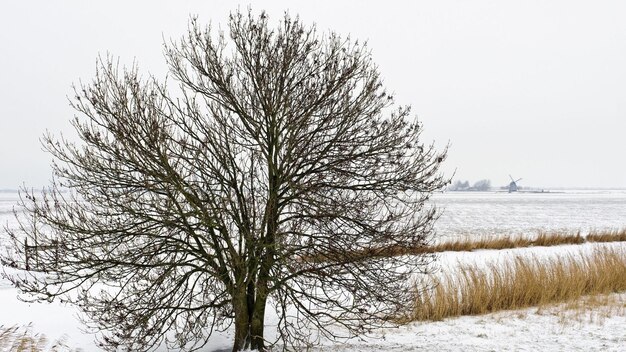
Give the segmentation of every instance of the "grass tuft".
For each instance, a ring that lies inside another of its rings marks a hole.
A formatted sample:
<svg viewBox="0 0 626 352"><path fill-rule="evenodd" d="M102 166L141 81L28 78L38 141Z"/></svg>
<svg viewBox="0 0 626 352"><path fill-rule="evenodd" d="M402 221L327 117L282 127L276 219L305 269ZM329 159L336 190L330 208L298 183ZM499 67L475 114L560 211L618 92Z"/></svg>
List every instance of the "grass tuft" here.
<svg viewBox="0 0 626 352"><path fill-rule="evenodd" d="M415 285L416 296L415 307L412 316L400 319L404 321L441 320L448 317L483 314L503 310L516 309L554 303L568 302L584 296L626 291L626 253L604 247L586 255L576 256L560 256L553 259L538 260L534 257L516 257L512 260L498 265L494 264L488 265L486 269L475 266L460 267L458 271L438 278L433 277L434 288L429 289Z"/></svg>
<svg viewBox="0 0 626 352"><path fill-rule="evenodd" d="M48 342L45 336L39 334L31 335L30 326L23 328L16 326L7 327L0 326L0 350L20 352L35 352L42 351Z"/></svg>
<svg viewBox="0 0 626 352"><path fill-rule="evenodd" d="M623 230L619 230L600 232L592 232L586 236L587 241L592 242L609 242L626 241L626 229L621 229Z"/></svg>
<svg viewBox="0 0 626 352"><path fill-rule="evenodd" d="M44 351L57 352L65 351L70 352L80 352L80 349L73 349L68 347L65 342L65 337L55 341L50 345L48 340L43 334L33 333L32 330L32 325L24 326L14 326L6 327L0 324L0 351L23 352L40 352Z"/></svg>

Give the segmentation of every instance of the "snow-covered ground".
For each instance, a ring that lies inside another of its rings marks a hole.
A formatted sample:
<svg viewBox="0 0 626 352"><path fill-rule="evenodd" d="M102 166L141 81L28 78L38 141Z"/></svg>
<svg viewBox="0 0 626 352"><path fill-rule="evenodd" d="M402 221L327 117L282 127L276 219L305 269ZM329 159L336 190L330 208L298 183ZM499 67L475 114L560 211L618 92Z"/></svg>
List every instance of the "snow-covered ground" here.
<svg viewBox="0 0 626 352"><path fill-rule="evenodd" d="M324 341L315 351L415 351L419 350L452 351L626 351L626 294L611 295L608 305L586 309L569 309L564 306L557 306L500 312L492 314L448 319L440 322L423 322L413 323L397 328L381 329L365 339L340 342ZM556 194L452 193L435 195L434 202L445 211L436 228L442 236L515 234L534 235L539 231L563 230L570 231L583 231L626 228L626 191L576 192ZM88 351L96 350L93 335L81 332L76 309L56 303L46 304L25 303L16 299L17 291L5 281L0 280L0 326L27 325L32 322L32 332L45 334L50 340L63 339L68 346ZM438 268L442 271L452 270L457 265L475 264L480 265L509 259L517 255L547 257L566 254L586 253L604 244L583 244L542 248L538 247L496 251L445 253L439 255ZM13 224L9 211L15 200L15 194L0 194L0 224ZM230 349L231 335L227 333L214 337L206 351ZM626 243L613 243L605 245L626 250Z"/></svg>
<svg viewBox="0 0 626 352"><path fill-rule="evenodd" d="M500 312L488 315L453 318L438 322L416 322L397 328L381 329L365 339L338 342L326 341L314 351L416 351L421 350L446 351L626 351L626 294L611 295L608 305L587 309L568 309L565 305ZM63 338L68 346L79 347L85 351L95 350L94 336L81 332L75 309L57 304L31 304L17 301L15 289L5 286L0 289L0 325L8 326L32 324L32 331L46 334L52 340ZM441 254L439 262L442 271L459 264L474 264L481 265L510 258L517 255L535 255L546 258L555 255L587 253L599 244L586 244L581 246L572 245L544 248L529 248L498 251L484 251ZM232 335L227 333L215 337L206 351L229 350ZM616 243L608 246L626 249L626 244Z"/></svg>
<svg viewBox="0 0 626 352"><path fill-rule="evenodd" d="M446 320L439 322L413 323L394 329L389 329L378 332L376 337L356 342L320 346L317 351L342 351L346 352L367 351L546 351L626 351L626 316L623 312L623 303L626 299L626 295L616 295L615 299L622 302L622 310L610 306L596 308L591 311L567 311L565 307L554 307L541 309L533 308L521 310L500 312L481 316L468 316Z"/></svg>

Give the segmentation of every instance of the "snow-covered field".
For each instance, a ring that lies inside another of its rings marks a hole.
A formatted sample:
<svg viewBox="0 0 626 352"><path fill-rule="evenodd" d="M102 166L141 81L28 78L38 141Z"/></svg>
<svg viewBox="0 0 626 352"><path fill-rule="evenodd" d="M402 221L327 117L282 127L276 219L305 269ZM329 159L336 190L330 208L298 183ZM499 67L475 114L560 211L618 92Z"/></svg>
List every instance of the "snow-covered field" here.
<svg viewBox="0 0 626 352"><path fill-rule="evenodd" d="M419 350L452 351L626 351L626 294L611 295L608 306L571 310L562 306L501 312L488 315L448 319L441 322L413 323L402 327L377 331L365 339L342 342L327 341L315 349L322 351L415 351ZM440 237L498 235L511 234L533 236L540 231L578 231L605 230L626 228L626 191L564 191L564 193L535 194L479 193L448 193L435 195L434 203L444 211L436 227ZM58 304L29 304L16 300L17 291L5 281L0 280L0 326L26 325L32 322L32 331L45 334L52 340L64 338L67 345L87 351L96 350L92 335L81 332L76 309ZM496 251L485 251L440 254L438 264L441 271L449 270L459 264L483 264L507 259L517 255L550 256L589 251L604 244L583 244L543 248L538 247ZM10 210L16 199L15 193L0 193L0 224L14 226ZM230 346L230 335L217 336L206 350L228 350ZM605 245L626 249L626 243L613 243ZM2 248L2 235L0 235L0 251Z"/></svg>
<svg viewBox="0 0 626 352"><path fill-rule="evenodd" d="M470 316L450 319L440 322L414 323L395 329L380 331L375 339L330 346L322 346L318 351L342 351L346 352L369 351L458 351L466 352L481 351L626 351L626 333L624 327L626 323L626 315L623 310L607 307L581 312L567 311L565 307L553 307L542 309L533 308L521 310L501 312L482 316ZM626 299L626 295L613 297L623 303Z"/></svg>
<svg viewBox="0 0 626 352"><path fill-rule="evenodd" d="M529 236L535 235L540 231L580 231L584 233L595 230L608 230L626 227L626 190L565 190L555 193L457 192L450 192L433 195L433 202L443 212L436 226L440 239L460 236L524 235Z"/></svg>

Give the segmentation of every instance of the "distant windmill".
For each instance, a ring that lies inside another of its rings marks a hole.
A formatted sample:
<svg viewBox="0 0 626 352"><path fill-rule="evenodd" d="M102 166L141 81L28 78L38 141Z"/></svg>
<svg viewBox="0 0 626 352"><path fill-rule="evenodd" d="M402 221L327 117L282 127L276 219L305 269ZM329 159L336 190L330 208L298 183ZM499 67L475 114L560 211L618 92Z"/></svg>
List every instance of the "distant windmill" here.
<svg viewBox="0 0 626 352"><path fill-rule="evenodd" d="M523 179L520 178L516 180L515 181L511 175L509 175L511 181L509 185L508 191L509 193L513 192L517 192L518 190L517 182L518 182Z"/></svg>

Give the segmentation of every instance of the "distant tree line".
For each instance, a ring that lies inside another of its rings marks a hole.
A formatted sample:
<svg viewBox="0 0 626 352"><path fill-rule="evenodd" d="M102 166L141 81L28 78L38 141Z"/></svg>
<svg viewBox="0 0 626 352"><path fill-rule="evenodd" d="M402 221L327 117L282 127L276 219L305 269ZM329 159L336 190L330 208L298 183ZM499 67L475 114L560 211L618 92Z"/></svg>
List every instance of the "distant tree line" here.
<svg viewBox="0 0 626 352"><path fill-rule="evenodd" d="M491 181L487 179L484 179L477 181L471 186L469 181L465 180L466 181L457 180L450 186L448 188L449 191L489 191L491 188Z"/></svg>

